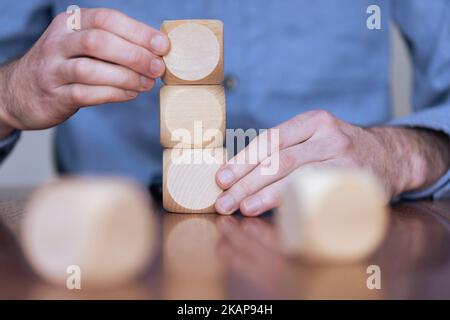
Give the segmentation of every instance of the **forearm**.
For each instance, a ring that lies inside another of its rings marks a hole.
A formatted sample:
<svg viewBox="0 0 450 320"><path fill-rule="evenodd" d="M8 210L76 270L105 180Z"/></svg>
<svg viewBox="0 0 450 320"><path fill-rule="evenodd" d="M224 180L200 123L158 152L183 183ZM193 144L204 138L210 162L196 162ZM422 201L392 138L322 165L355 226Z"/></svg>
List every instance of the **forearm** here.
<svg viewBox="0 0 450 320"><path fill-rule="evenodd" d="M15 128L9 124L10 123L6 120L8 117L6 113L7 108L10 108L14 106L8 105L12 103L11 98L9 97L11 93L9 88L11 83L10 75L14 62L0 67L0 140L6 137L13 132Z"/></svg>
<svg viewBox="0 0 450 320"><path fill-rule="evenodd" d="M386 172L392 181L392 196L396 196L403 192L421 189L431 185L450 168L450 140L447 135L438 131L416 128L394 127L375 127L369 129L386 148L386 157L390 158L386 163Z"/></svg>

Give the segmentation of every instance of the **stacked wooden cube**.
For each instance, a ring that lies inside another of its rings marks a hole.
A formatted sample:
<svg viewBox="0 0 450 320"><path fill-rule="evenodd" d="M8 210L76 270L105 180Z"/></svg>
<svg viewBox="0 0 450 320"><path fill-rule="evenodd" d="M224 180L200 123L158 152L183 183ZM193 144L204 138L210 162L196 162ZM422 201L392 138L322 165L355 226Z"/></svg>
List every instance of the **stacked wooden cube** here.
<svg viewBox="0 0 450 320"><path fill-rule="evenodd" d="M226 127L225 96L223 85L223 22L216 20L174 20L163 22L161 29L169 38L171 45L170 53L164 57L166 69L163 79L165 85L160 90L160 142L164 148L163 159L163 206L168 212L187 213L204 213L215 212L214 203L222 191L215 182L215 173L226 160L226 152L223 147Z"/></svg>

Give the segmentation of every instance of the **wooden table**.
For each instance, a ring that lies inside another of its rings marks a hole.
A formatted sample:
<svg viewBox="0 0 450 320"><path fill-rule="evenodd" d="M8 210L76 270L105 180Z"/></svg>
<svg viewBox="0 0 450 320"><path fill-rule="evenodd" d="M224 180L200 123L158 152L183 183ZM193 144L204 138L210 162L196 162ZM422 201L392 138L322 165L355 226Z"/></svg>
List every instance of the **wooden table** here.
<svg viewBox="0 0 450 320"><path fill-rule="evenodd" d="M158 213L160 224L160 249L157 256L149 266L147 271L137 282L126 287L102 292L71 291L54 287L45 283L35 276L28 266L21 253L20 248L12 235L16 232L30 189L0 189L0 270L0 299L69 299L74 298L129 299L278 299L355 298L359 299L450 298L450 201L428 201L397 204L392 208L390 228L386 239L374 255L364 262L348 265L311 265L306 262L289 260L280 254L277 245L277 238L270 214L261 218L221 217L214 215L185 214L181 215ZM381 271L381 290L369 290L366 285L368 265L378 265Z"/></svg>

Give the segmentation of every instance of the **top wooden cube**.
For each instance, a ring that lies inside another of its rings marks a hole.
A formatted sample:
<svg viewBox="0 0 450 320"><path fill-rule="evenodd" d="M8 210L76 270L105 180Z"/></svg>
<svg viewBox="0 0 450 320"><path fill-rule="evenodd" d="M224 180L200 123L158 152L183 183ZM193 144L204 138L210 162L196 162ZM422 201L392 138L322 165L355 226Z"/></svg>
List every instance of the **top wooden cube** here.
<svg viewBox="0 0 450 320"><path fill-rule="evenodd" d="M171 20L162 22L161 31L168 35L171 45L171 49L167 55L163 57L166 67L166 71L162 78L165 84L171 85L184 84L204 84L208 85L219 84L223 83L223 23L218 20Z"/></svg>

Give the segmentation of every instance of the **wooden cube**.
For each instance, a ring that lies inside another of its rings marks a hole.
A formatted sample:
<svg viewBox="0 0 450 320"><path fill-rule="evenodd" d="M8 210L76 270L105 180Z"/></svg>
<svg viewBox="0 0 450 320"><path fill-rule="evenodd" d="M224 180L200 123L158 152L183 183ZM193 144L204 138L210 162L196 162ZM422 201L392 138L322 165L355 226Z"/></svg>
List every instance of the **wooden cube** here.
<svg viewBox="0 0 450 320"><path fill-rule="evenodd" d="M162 78L165 84L221 84L223 80L223 23L218 20L172 20L170 21L164 21L161 27L161 31L166 34L169 38L171 45L169 53L163 58L166 65L166 71Z"/></svg>
<svg viewBox="0 0 450 320"><path fill-rule="evenodd" d="M160 143L166 148L207 148L222 147L224 143L224 139L226 123L225 102L225 95L223 87L218 85L200 85L196 86L162 86L160 93Z"/></svg>
<svg viewBox="0 0 450 320"><path fill-rule="evenodd" d="M215 213L214 205L218 197L223 192L216 183L215 176L217 171L226 162L226 150L223 148L216 148L212 149L165 149L163 155L163 205L166 210L170 212L183 213Z"/></svg>
<svg viewBox="0 0 450 320"><path fill-rule="evenodd" d="M105 178L84 177L82 178L67 178L55 181L38 188L33 194L27 205L24 216L21 221L19 233L23 251L31 266L40 276L64 289L70 276L67 272L69 266L75 266L81 270L81 289L104 289L108 287L127 285L141 275L157 248L157 225L153 206L146 190L125 179L117 178Z"/></svg>
<svg viewBox="0 0 450 320"><path fill-rule="evenodd" d="M364 170L336 169L315 171L305 171L301 169L291 176L291 180L283 193L282 202L276 215L278 231L284 252L290 255L297 256L318 262L341 262L362 260L368 256L376 249L383 239L387 228L388 218L386 207L386 198L378 181L370 174Z"/></svg>

